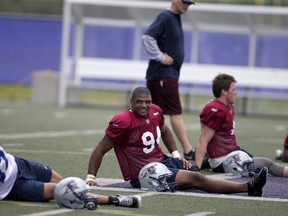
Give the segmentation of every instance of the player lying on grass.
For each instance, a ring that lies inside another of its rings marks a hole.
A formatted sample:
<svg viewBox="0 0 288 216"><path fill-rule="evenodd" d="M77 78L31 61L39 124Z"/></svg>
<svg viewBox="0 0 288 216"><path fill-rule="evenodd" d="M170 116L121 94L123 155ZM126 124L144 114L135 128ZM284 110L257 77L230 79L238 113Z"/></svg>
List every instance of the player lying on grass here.
<svg viewBox="0 0 288 216"><path fill-rule="evenodd" d="M138 87L133 91L130 103L131 108L123 111L113 117L110 121L108 126L105 131L105 135L94 149L90 157L86 182L90 185L98 185L96 179L96 175L99 169L104 155L113 148L116 154L122 173L124 180L129 181L133 187L140 188L140 183L138 177L139 171L143 167L151 162L159 162L164 164L173 174L171 181L177 182L179 189L190 189L194 188L213 193L234 193L247 192L251 196L262 196L262 189L266 182L267 169L265 168L254 178L250 181L246 183L239 183L226 180L216 180L205 176L200 173L192 171L192 164L185 159L180 157L170 129L165 125L164 116L161 108L152 103L151 93L146 87ZM160 146L161 137L172 157L165 155Z"/></svg>
<svg viewBox="0 0 288 216"><path fill-rule="evenodd" d="M15 200L20 201L43 202L54 199L54 193L56 185L63 179L58 173L52 170L49 167L36 162L17 157L8 153L0 146L0 200ZM141 200L139 196L105 196L88 193L88 189L82 186L83 191L85 196L94 197L94 201L96 200L99 205L108 205L112 204L118 206L135 207L139 207L141 203ZM72 194L74 191L65 191ZM77 183L81 185L81 181L76 181ZM73 205L67 207L73 208ZM83 181L85 186L87 184ZM83 205L84 208L88 207ZM61 200L61 196L58 196Z"/></svg>
<svg viewBox="0 0 288 216"><path fill-rule="evenodd" d="M212 90L215 98L207 103L204 107L200 115L201 131L197 148L195 162L195 168L197 171L201 167L203 158L205 157L206 152L208 153L209 161L211 167L213 171L222 173L227 172L235 174L248 175L252 175L256 173L264 167L268 167L268 172L275 176L286 177L288 176L288 167L276 163L270 159L263 157L253 157L253 159L244 151L237 145L235 132L234 109L233 104L237 94L236 87L236 80L234 77L227 74L219 74L214 79L212 83Z"/></svg>

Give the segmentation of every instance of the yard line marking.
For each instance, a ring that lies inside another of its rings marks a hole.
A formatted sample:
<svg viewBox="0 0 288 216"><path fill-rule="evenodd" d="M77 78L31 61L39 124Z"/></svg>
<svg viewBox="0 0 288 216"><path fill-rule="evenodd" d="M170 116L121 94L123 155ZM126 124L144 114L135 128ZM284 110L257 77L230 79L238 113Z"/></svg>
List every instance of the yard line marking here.
<svg viewBox="0 0 288 216"><path fill-rule="evenodd" d="M98 213L102 213L112 215L130 216L149 216L150 215L145 214L136 214L138 213L131 211L133 212L129 211L130 212L123 210L109 210L99 209L94 210ZM151 214L150 216L153 216Z"/></svg>
<svg viewBox="0 0 288 216"><path fill-rule="evenodd" d="M57 215L62 214L74 211L73 209L59 209L55 210L48 211L36 213L29 214L23 215L20 216L42 216Z"/></svg>
<svg viewBox="0 0 288 216"><path fill-rule="evenodd" d="M29 202L21 201L5 200L1 200L1 203L11 204L15 204L20 206L35 207L50 208L52 207L47 203L48 204L44 203L36 202L38 203Z"/></svg>
<svg viewBox="0 0 288 216"><path fill-rule="evenodd" d="M86 136L103 134L104 136L105 131L104 127L103 129L85 129L77 130L57 131L43 131L31 133L27 133L9 134L0 134L0 139L5 140L19 139L32 138L49 138L58 137L77 136ZM201 127L200 126L195 124L191 125L187 124L186 127L187 130L197 130Z"/></svg>
<svg viewBox="0 0 288 216"><path fill-rule="evenodd" d="M128 188L105 187L104 187L93 187L91 188L96 190L111 191L116 191L127 192L131 192L144 193L139 195L139 196L143 197L147 196L151 196L159 194L166 194L178 196L192 196L196 197L213 198L220 199L218 198L225 199L245 200L247 200L268 201L269 202L271 201L276 202L288 202L288 199L272 198L260 197L242 196L233 195L219 194L212 194L206 193L208 194L203 193L187 192L182 192L178 191L174 193L161 192L149 193L142 191L138 189Z"/></svg>
<svg viewBox="0 0 288 216"><path fill-rule="evenodd" d="M7 109L1 109L1 114L4 115L10 115L14 113L14 110L9 108L5 108Z"/></svg>
<svg viewBox="0 0 288 216"><path fill-rule="evenodd" d="M215 214L215 212L196 212L198 213L194 213L187 215L184 216L204 216L208 215Z"/></svg>
<svg viewBox="0 0 288 216"><path fill-rule="evenodd" d="M104 134L104 129L88 129L86 130L77 130L59 131L53 131L41 132L29 133L11 134L0 134L0 139L5 140L17 139L34 138L43 138L50 137L48 138L55 137L74 136L86 136L93 135Z"/></svg>
<svg viewBox="0 0 288 216"><path fill-rule="evenodd" d="M95 210L98 214L99 213L103 212L102 213L111 215L134 216L148 216L150 215L142 214L138 214L135 212L130 212L123 210L111 210L97 209ZM76 210L70 209L57 209L59 210L54 210L42 212L29 214L23 215L19 215L22 216L46 216L57 215L71 212ZM91 212L88 210L87 210L87 211Z"/></svg>
<svg viewBox="0 0 288 216"><path fill-rule="evenodd" d="M183 196L192 196L196 197L215 198L229 199L246 200L253 200L263 201L284 202L288 202L288 199L273 198L261 197L244 196L238 195L226 194L202 193L182 191L177 191L174 193L168 193L170 194L168 195ZM107 191L111 191L132 192L139 193L141 197L157 195L158 194L168 194L167 192L155 192L147 191L149 192L140 189L134 188L109 187L107 187L111 184L120 183L126 182L122 179L112 179L98 178L97 181L101 186L95 186L91 187L91 189ZM208 175L209 177L224 178L224 174L218 174L220 175L215 174L217 175Z"/></svg>

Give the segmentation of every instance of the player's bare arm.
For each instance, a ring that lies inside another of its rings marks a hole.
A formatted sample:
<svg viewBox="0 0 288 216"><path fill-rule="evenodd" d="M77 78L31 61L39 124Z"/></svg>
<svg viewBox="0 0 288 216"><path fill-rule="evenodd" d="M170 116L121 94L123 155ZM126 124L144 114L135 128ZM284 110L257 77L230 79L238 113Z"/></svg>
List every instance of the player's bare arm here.
<svg viewBox="0 0 288 216"><path fill-rule="evenodd" d="M88 172L86 180L86 183L91 186L99 186L99 185L95 180L97 174L102 161L104 155L114 147L114 143L111 140L107 135L104 135L104 136L97 146L94 149L90 157L89 165L88 168Z"/></svg>
<svg viewBox="0 0 288 216"><path fill-rule="evenodd" d="M201 126L201 133L199 139L196 153L195 158L195 164L199 169L202 165L202 162L207 151L207 148L208 144L213 137L215 133L215 130L202 123Z"/></svg>
<svg viewBox="0 0 288 216"><path fill-rule="evenodd" d="M180 155L177 150L175 140L174 142L173 136L171 131L167 125L164 125L161 130L161 136L164 144L168 150L172 155L172 157L176 158L183 161L183 168L186 169L190 169L192 165L190 162L185 159L180 157Z"/></svg>

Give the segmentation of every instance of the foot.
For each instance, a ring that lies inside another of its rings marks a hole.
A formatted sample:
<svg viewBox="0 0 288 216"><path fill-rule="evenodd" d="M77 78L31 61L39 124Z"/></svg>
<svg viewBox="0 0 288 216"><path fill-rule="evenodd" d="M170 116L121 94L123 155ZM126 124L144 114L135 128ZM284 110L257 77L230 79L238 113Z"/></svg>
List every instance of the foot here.
<svg viewBox="0 0 288 216"><path fill-rule="evenodd" d="M268 169L267 167L263 167L260 172L252 179L247 183L248 185L248 195L251 196L262 196L262 190L266 182L267 177Z"/></svg>
<svg viewBox="0 0 288 216"><path fill-rule="evenodd" d="M189 153L185 154L187 153L184 153L184 158L190 162L195 160L195 152L196 152L194 148L193 151L192 149Z"/></svg>
<svg viewBox="0 0 288 216"><path fill-rule="evenodd" d="M190 152L186 154L185 152L184 154L184 158L188 161L193 164L195 160L195 158L196 148L190 151ZM211 168L208 160L208 156L207 153L206 153L203 159L202 163L201 170L203 169L207 169Z"/></svg>
<svg viewBox="0 0 288 216"><path fill-rule="evenodd" d="M129 207L139 208L141 205L141 197L139 196L130 196L118 195L114 195L116 196L112 196L119 201L115 204L116 206Z"/></svg>

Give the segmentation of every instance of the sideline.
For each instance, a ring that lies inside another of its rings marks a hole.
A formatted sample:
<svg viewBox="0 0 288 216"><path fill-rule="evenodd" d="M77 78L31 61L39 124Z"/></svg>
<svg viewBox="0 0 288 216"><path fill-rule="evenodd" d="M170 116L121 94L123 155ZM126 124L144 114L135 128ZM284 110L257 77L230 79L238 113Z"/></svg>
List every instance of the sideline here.
<svg viewBox="0 0 288 216"><path fill-rule="evenodd" d="M30 133L26 133L10 134L0 134L0 139L3 140L21 139L30 138L49 138L58 137L77 136L85 136L102 134L104 133L104 129L87 129L85 130L78 130L58 131L46 131Z"/></svg>
<svg viewBox="0 0 288 216"><path fill-rule="evenodd" d="M19 216L45 216L54 215L58 215L71 212L75 210L69 209L56 209L58 210L53 210L41 212L29 214L21 215Z"/></svg>
<svg viewBox="0 0 288 216"><path fill-rule="evenodd" d="M168 193L170 194L168 195L181 196L191 196L196 197L213 198L220 199L218 198L225 199L246 200L262 201L275 202L288 202L288 199L273 198L261 197L256 197L236 195L227 194L213 194L202 192L204 193L200 193L188 191L178 191L174 193ZM149 191L149 192L141 190L141 189L128 188L114 187L109 187L107 186L111 184L124 183L124 179L111 179L99 178L97 179L98 183L102 186L95 186L90 188L96 190L110 191L131 192L140 193L139 196L144 197L146 197L161 194L165 195L169 194L166 192L153 192ZM231 177L221 174L215 174L211 175L206 175L208 176L215 179L226 179L231 178Z"/></svg>

